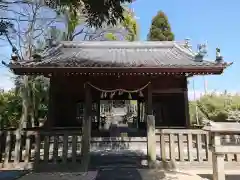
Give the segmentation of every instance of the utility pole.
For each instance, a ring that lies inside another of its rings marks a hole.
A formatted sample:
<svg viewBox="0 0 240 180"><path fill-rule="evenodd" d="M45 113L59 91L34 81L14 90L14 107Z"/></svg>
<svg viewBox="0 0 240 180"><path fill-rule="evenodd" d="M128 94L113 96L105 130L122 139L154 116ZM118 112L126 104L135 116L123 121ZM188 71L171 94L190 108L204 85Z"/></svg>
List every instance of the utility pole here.
<svg viewBox="0 0 240 180"><path fill-rule="evenodd" d="M205 78L205 76L203 76L204 86L204 90L205 96L207 93L207 82Z"/></svg>

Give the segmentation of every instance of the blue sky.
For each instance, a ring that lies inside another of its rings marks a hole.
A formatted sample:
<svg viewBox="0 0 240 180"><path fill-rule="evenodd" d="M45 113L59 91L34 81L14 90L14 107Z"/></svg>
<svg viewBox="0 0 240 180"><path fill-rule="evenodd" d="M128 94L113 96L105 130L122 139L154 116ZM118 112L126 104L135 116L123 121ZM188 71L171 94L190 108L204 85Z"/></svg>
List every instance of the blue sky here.
<svg viewBox="0 0 240 180"><path fill-rule="evenodd" d="M221 49L221 53L224 57L225 61L230 62L234 62L234 64L225 71L223 75L219 76L206 76L205 78L207 82L207 89L210 91L216 90L217 91L222 91L227 90L231 92L240 91L240 83L238 83L238 69L240 69L240 64L238 60L240 49L239 51L240 34L240 21L239 23L240 13L239 9L240 5L240 1L238 0L223 1L211 0L203 0L199 1L193 0L166 0L168 1L160 0L136 0L131 6L134 10L138 18L139 16L138 22L140 26L140 34L141 40L145 40L149 29L152 17L160 10L164 11L168 17L176 40L183 40L186 38L190 38L193 49L196 49L198 43L204 43L206 40L208 44L208 58L215 60L215 50L217 46ZM11 87L10 74L6 69L0 66L0 88L2 87L7 89ZM203 92L203 77L196 77L194 78L196 93ZM1 47L0 56L1 60L5 59L10 56L11 49L8 47ZM189 85L189 91L192 91L192 79Z"/></svg>
<svg viewBox="0 0 240 180"><path fill-rule="evenodd" d="M240 52L239 48L240 36L240 22L239 24L240 13L239 9L240 5L240 1L238 0L223 1L215 0L203 0L199 1L193 0L148 0L150 1L142 0L136 0L132 6L136 14L140 18L139 20L141 39L145 40L148 33L152 17L160 10L164 11L168 17L176 40L183 40L190 37L193 48L195 49L198 43L203 43L207 40L208 48L208 58L215 60L215 48L219 47L224 58L228 62L234 62L234 64L225 71L223 75L219 76L206 76L205 78L207 82L207 89L210 91L216 90L217 91L222 91L227 90L233 92L240 90L240 84L238 81L240 67L240 63L238 60ZM194 83L196 91L200 92L203 91L203 77L196 77ZM189 91L193 90L191 80L189 86Z"/></svg>

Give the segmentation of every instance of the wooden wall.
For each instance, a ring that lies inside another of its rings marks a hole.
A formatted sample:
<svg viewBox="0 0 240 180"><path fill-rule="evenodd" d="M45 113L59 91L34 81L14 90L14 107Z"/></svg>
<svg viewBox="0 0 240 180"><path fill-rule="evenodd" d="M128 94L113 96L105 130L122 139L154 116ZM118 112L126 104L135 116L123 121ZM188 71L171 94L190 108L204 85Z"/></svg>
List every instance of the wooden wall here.
<svg viewBox="0 0 240 180"><path fill-rule="evenodd" d="M78 126L78 123L76 121L76 103L80 101L84 101L84 83L89 82L94 85L100 88L105 89L115 89L119 88L131 90L132 89L138 89L143 86L150 82L151 82L153 91L153 102L156 112L158 107L163 107L165 112L163 122L157 124L167 126L185 126L185 116L184 95L183 90L187 90L187 82L185 77L181 76L177 77L173 76L119 76L121 77L113 76L56 76L51 78L51 89L50 93L51 99L51 105L49 119L51 126ZM98 101L100 98L100 93L92 88L91 92L93 101ZM147 88L143 91L145 101L147 98Z"/></svg>

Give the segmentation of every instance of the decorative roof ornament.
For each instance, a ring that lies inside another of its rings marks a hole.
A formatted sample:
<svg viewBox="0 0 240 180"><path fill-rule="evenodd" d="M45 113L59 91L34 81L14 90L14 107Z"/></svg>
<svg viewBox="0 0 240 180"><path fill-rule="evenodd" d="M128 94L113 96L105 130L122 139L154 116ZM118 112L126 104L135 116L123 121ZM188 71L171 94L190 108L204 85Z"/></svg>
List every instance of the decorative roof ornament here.
<svg viewBox="0 0 240 180"><path fill-rule="evenodd" d="M204 56L206 56L207 52L207 44L205 43L203 44L198 44L197 49L197 54L195 56L196 60L201 61L202 61Z"/></svg>
<svg viewBox="0 0 240 180"><path fill-rule="evenodd" d="M16 63L18 60L18 52L16 47L14 45L12 49L11 59L11 63Z"/></svg>
<svg viewBox="0 0 240 180"><path fill-rule="evenodd" d="M42 57L41 56L40 54L36 53L35 52L32 56L33 60L37 62L40 62Z"/></svg>
<svg viewBox="0 0 240 180"><path fill-rule="evenodd" d="M57 46L58 42L57 41L56 33L57 35L57 30L56 26L51 26L49 30L49 32L48 37L46 41L47 41L47 47L49 48Z"/></svg>
<svg viewBox="0 0 240 180"><path fill-rule="evenodd" d="M214 60L218 63L222 63L223 62L223 58L220 53L220 48L216 48L216 60Z"/></svg>
<svg viewBox="0 0 240 180"><path fill-rule="evenodd" d="M191 49L192 47L190 44L190 38L186 38L184 43L184 47L188 49Z"/></svg>

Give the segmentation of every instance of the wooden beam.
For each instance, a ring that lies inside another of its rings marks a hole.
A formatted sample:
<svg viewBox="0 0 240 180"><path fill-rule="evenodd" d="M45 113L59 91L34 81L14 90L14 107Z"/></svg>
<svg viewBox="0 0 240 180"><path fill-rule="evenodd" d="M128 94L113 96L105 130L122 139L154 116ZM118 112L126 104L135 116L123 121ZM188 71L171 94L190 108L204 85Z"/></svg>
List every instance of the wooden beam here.
<svg viewBox="0 0 240 180"><path fill-rule="evenodd" d="M184 100L184 108L185 112L184 110L185 114L184 112L185 116L185 125L188 129L189 128L191 124L190 125L190 120L189 107L188 92L189 91L184 91L183 94L184 98L183 96Z"/></svg>
<svg viewBox="0 0 240 180"><path fill-rule="evenodd" d="M147 115L152 115L153 111L152 104L152 95L153 93L152 92L153 88L152 90L152 85L151 82L148 86L147 93Z"/></svg>
<svg viewBox="0 0 240 180"><path fill-rule="evenodd" d="M187 78L184 78L184 88L185 88L183 92L183 101L184 109L185 123L185 127L190 128L191 123L190 122L189 106L188 93L188 82Z"/></svg>
<svg viewBox="0 0 240 180"><path fill-rule="evenodd" d="M188 91L184 88L169 88L167 89L154 89L153 88L152 93L157 94L165 94L180 93L185 93L183 92Z"/></svg>
<svg viewBox="0 0 240 180"><path fill-rule="evenodd" d="M44 128L48 129L52 127L54 125L54 121L56 117L55 116L54 110L55 106L55 102L56 98L55 99L56 94L55 93L57 92L53 90L57 88L53 87L55 86L53 79L54 78L50 78L49 94L48 109L47 119L44 124Z"/></svg>
<svg viewBox="0 0 240 180"><path fill-rule="evenodd" d="M156 73L157 74L166 74L164 75L170 74L168 75L175 74L183 74L187 73L187 75L198 74L221 74L223 71L227 66L228 65L224 65L204 66L180 67L178 68L170 66L164 67L129 67L131 68L125 67L22 67L18 65L12 65L10 68L13 70L15 74L19 74L29 73L40 74L59 73L57 72L63 73L63 72L75 74L79 73L80 74L84 75L84 73L97 73L101 74L116 73L116 75L120 73L128 73L129 75L132 73L137 73L149 75Z"/></svg>
<svg viewBox="0 0 240 180"><path fill-rule="evenodd" d="M91 114L92 106L91 89L90 87L86 82L85 87L85 108L83 124L82 137L82 144L81 148L82 158L82 169L85 173L88 169L88 167L90 160L90 149L91 131Z"/></svg>

